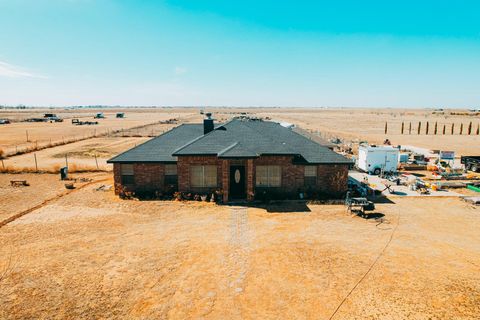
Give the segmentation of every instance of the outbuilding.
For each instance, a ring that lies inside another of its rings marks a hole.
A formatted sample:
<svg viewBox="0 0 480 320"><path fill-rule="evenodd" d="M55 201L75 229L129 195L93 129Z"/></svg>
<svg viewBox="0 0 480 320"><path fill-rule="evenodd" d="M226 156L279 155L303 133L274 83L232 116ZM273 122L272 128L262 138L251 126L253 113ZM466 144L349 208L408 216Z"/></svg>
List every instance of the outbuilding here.
<svg viewBox="0 0 480 320"><path fill-rule="evenodd" d="M260 194L270 193L279 196L294 196L304 192L329 195L335 197L343 195L347 188L348 170L353 161L294 131L275 122L244 118L236 118L224 124L216 125L208 113L203 124L183 124L107 161L113 164L115 193L143 191L168 192L175 190L183 192L206 193L221 191L224 202L235 200L252 200Z"/></svg>

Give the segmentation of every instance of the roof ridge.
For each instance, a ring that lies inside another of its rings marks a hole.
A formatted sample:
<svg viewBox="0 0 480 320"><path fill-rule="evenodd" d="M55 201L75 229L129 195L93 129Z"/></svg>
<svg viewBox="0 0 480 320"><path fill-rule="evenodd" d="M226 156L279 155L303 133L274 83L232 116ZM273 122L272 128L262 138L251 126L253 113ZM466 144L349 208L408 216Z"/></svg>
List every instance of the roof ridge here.
<svg viewBox="0 0 480 320"><path fill-rule="evenodd" d="M174 150L172 154L173 155L178 152L192 144L211 134L219 128L224 126L232 122L235 119L231 119L231 120L212 130L206 134L201 135L194 139L182 146Z"/></svg>

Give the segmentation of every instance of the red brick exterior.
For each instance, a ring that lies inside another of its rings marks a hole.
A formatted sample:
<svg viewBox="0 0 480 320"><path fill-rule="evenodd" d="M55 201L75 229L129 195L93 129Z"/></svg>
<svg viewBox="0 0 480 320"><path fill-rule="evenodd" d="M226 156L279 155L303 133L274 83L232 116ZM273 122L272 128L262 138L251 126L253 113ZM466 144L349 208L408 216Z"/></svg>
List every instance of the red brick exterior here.
<svg viewBox="0 0 480 320"><path fill-rule="evenodd" d="M160 191L160 192L165 190L164 178L165 172L165 164L137 163L133 164L134 176L134 185L122 185L121 178L121 164L115 163L113 171L114 171L114 185L115 193L118 194L122 191L134 191L143 190L156 191Z"/></svg>
<svg viewBox="0 0 480 320"><path fill-rule="evenodd" d="M282 178L281 187L273 188L277 191L294 195L300 190L305 190L304 175L304 165L296 165L292 163L293 156L262 156L255 159L237 160L219 159L214 156L183 156L178 158L177 166L178 182L178 190L185 192L193 192L204 193L213 191L213 189L223 189L223 194L224 202L229 201L229 187L230 165L245 165L246 181L246 192L248 200L253 200L256 189L255 185L256 179L255 174L257 165L280 165L282 168ZM135 185L122 186L121 181L120 168L120 164L114 164L115 193L118 194L122 188L127 191L146 190L163 191L165 188L164 182L165 164L134 164ZM339 195L345 192L347 188L348 172L348 165L321 164L323 165L317 165L317 179L316 185L310 187L313 191L325 193L332 195ZM216 188L193 188L190 184L190 165L216 165L217 169L217 184Z"/></svg>
<svg viewBox="0 0 480 320"><path fill-rule="evenodd" d="M213 188L194 188L190 186L190 169L189 171L191 165L217 165L217 188L223 188L222 179L222 160L217 158L216 156L183 156L178 158L177 165L178 183L178 187L179 191L188 192L209 192Z"/></svg>

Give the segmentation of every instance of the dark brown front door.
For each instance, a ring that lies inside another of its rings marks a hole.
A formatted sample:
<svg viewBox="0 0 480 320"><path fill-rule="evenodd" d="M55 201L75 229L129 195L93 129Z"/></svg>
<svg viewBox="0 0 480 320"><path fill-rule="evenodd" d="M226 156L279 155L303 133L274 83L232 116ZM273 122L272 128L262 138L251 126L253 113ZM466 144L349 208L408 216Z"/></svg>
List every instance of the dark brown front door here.
<svg viewBox="0 0 480 320"><path fill-rule="evenodd" d="M230 194L229 198L233 200L238 199L244 199L246 196L245 170L245 166L230 166L230 187L229 194Z"/></svg>

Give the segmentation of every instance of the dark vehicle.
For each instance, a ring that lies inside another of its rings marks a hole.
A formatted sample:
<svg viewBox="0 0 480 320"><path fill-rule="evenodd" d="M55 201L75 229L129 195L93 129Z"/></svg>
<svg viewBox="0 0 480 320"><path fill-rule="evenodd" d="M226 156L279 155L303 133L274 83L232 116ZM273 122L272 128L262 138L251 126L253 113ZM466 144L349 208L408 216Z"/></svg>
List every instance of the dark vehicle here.
<svg viewBox="0 0 480 320"><path fill-rule="evenodd" d="M476 172L480 172L480 156L462 156L461 159L461 163L464 164L466 170L468 170Z"/></svg>
<svg viewBox="0 0 480 320"><path fill-rule="evenodd" d="M56 118L57 116L56 114L52 113L46 113L45 115L44 113L44 118Z"/></svg>
<svg viewBox="0 0 480 320"><path fill-rule="evenodd" d="M0 124L10 124L10 123L9 119L0 119Z"/></svg>
<svg viewBox="0 0 480 320"><path fill-rule="evenodd" d="M24 120L27 122L48 122L48 118L30 118L28 119Z"/></svg>

